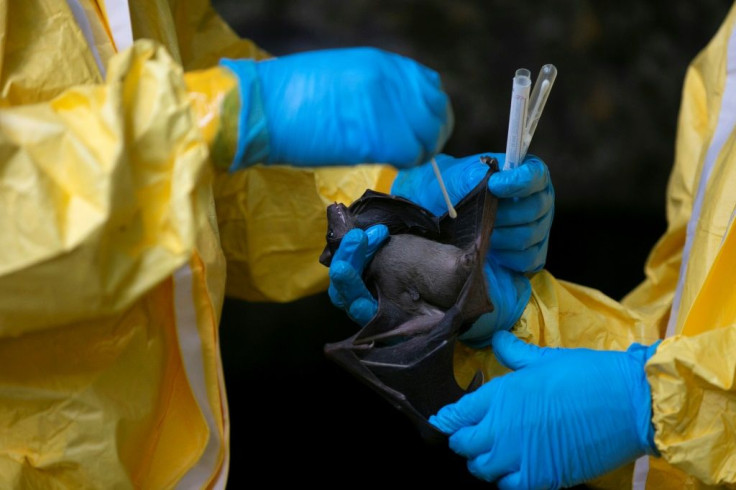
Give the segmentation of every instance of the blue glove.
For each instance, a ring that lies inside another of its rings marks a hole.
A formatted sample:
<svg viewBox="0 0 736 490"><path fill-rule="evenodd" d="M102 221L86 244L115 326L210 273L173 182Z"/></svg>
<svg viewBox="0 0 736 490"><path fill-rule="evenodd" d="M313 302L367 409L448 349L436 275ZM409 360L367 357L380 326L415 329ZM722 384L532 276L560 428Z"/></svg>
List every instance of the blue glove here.
<svg viewBox="0 0 736 490"><path fill-rule="evenodd" d="M439 75L434 71L408 58L372 48L346 48L307 52L262 61L222 59L221 64L233 71L240 81L241 103L238 148L232 170L258 162L283 163L306 166L352 164L368 162L386 163L401 167L417 165L440 151L452 130L453 118L449 98L442 88Z"/></svg>
<svg viewBox="0 0 736 490"><path fill-rule="evenodd" d="M537 157L527 156L523 164L514 169L495 173L489 180L489 190L500 200L490 246L489 256L499 265L514 271L525 273L540 270L545 264L548 246L548 240L554 212L554 191L547 166ZM506 154L485 153L456 159L446 155L437 155L436 160L452 203L456 204L480 182L487 172L487 166L480 161L480 156L488 155L496 158L502 168ZM392 186L391 193L408 199L439 215L445 213L447 208L431 164L427 163L416 168L400 170Z"/></svg>
<svg viewBox="0 0 736 490"><path fill-rule="evenodd" d="M362 276L366 265L371 259L380 246L389 236L388 228L384 225L377 225L364 230L356 228L346 233L332 259L329 270L330 284L328 291L329 297L334 305L346 311L351 319L362 326L368 323L375 315L378 309L378 304L366 287L363 281Z"/></svg>
<svg viewBox="0 0 736 490"><path fill-rule="evenodd" d="M469 471L479 479L497 483L499 489L556 488L575 485L601 475L646 454L658 455L654 441L650 388L643 367L656 350L658 342L649 347L633 343L626 352L582 349L542 348L522 342L509 332L497 332L491 341L497 358L514 372L492 380L453 404L447 405L428 420L449 437L449 446L453 451L466 458Z"/></svg>
<svg viewBox="0 0 736 490"><path fill-rule="evenodd" d="M487 346L495 332L503 330L510 330L521 316L531 296L531 284L527 277L499 264L494 256L489 254L484 265L484 272L489 296L494 306L493 312L482 314L471 327L458 338L466 344L475 348L479 348Z"/></svg>

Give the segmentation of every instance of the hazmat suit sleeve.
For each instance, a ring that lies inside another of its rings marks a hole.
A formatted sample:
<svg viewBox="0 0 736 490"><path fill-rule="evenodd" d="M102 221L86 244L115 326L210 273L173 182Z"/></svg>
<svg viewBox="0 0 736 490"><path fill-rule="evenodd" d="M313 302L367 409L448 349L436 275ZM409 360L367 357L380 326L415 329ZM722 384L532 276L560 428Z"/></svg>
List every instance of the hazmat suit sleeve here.
<svg viewBox="0 0 736 490"><path fill-rule="evenodd" d="M167 47L171 54L182 66L186 72L206 69L218 65L220 58L246 58L259 60L271 57L269 53L250 40L239 37L213 8L209 0L192 0L185 2L170 0L162 2L139 2L130 11L134 39L152 39ZM163 16L161 10L169 10Z"/></svg>
<svg viewBox="0 0 736 490"><path fill-rule="evenodd" d="M135 38L153 39L163 43L183 66L190 99L197 114L198 122L212 151L212 161L216 169L214 189L221 245L227 260L227 295L251 301L290 301L326 290L329 283L328 270L317 261L323 247L327 224L326 207L336 201L349 205L368 188L388 193L397 171L388 165L369 165L323 168L299 168L258 165L232 173L224 171L232 161L235 147L238 101L231 85L233 79L216 65L222 58L263 60L272 56L251 41L238 36L206 0L195 0L191 2L168 2L173 22L161 24L158 12L143 5L131 11Z"/></svg>
<svg viewBox="0 0 736 490"><path fill-rule="evenodd" d="M645 267L646 280L624 299L624 304L648 315L664 340L646 366L646 373L652 390L655 443L666 462L708 484L736 486L736 296L732 281L736 272L736 234L730 224L733 207L730 196L733 182L727 175L736 164L736 153L732 150L733 136L724 144L715 161L713 175L703 198L702 210L696 225L706 239L694 237L686 269L682 266L688 223L692 216L705 159L714 138L714 116L718 116L724 84L726 44L733 28L734 14L733 8L724 25L709 45L694 61L687 71L679 117L675 164L669 181L667 207L668 229L652 251ZM679 313L667 331L672 302L679 274L687 274L679 304Z"/></svg>
<svg viewBox="0 0 736 490"><path fill-rule="evenodd" d="M235 79L226 68L217 67L201 71L188 72L185 76L189 97L203 135L208 143L216 171L214 187L220 243L227 260L226 295L250 301L290 301L326 290L329 283L328 269L317 261L324 247L327 228L326 207L335 202L349 204L369 189L388 193L398 171L391 166L378 164L366 164L357 166L307 167L294 167L283 165L256 165L233 172L227 171L235 153L239 104Z"/></svg>
<svg viewBox="0 0 736 490"><path fill-rule="evenodd" d="M120 311L190 258L196 239L197 217L208 213L195 207L202 201L194 197L213 182L213 166L209 164L210 154L227 156L233 146L224 129L229 104L237 104L233 80L221 69L186 76L163 48L150 41L140 41L110 61L106 83L70 88L47 102L1 109L0 113L0 147L3 153L3 180L0 189L0 238L3 252L0 256L0 323L9 335ZM326 199L351 199L338 188L345 174L338 169L326 170L324 179L319 171L257 168L234 175L219 175L216 185L220 193L223 247L235 263L233 277L238 282L239 258L257 268L259 234L266 235L282 268L260 269L262 275L283 271L274 282L294 295L319 289L319 278L327 283L326 272L310 282L301 278L300 267L313 260L317 266L323 215L314 208L324 206ZM357 170L351 191L376 183L380 169ZM309 215L306 234L279 244L280 238L295 233L290 224ZM273 211L308 189L311 193L291 206L277 220ZM262 218L246 229L231 225L232 220L241 224L249 218L239 213L245 209ZM296 252L304 262L286 269L280 257ZM263 278L246 270L244 276L257 282ZM311 256L303 242L312 246Z"/></svg>

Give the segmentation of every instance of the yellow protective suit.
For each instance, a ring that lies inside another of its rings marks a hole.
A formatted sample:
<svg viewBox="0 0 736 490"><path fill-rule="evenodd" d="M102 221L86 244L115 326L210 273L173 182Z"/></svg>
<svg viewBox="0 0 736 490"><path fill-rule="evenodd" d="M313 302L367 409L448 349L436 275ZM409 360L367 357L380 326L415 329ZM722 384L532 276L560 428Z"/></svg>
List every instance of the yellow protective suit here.
<svg viewBox="0 0 736 490"><path fill-rule="evenodd" d="M736 207L736 19L735 5L714 38L692 63L687 72L682 95L674 165L668 185L667 206L668 228L651 252L645 267L646 279L619 303L595 290L557 279L544 270L532 277L533 298L513 331L521 338L540 345L623 350L634 341L649 344L664 339L645 369L651 387L656 444L662 458L643 458L625 468L589 483L594 487L632 489L659 489L736 487L736 286L736 230L733 224ZM456 374L464 381L480 365L490 377L505 372L494 361L489 351L458 347Z"/></svg>
<svg viewBox="0 0 736 490"><path fill-rule="evenodd" d="M228 415L218 344L218 324L225 290L244 299L286 301L327 288L327 270L316 261L324 245L325 207L335 200L350 202L368 188L388 191L396 170L378 165L355 168L303 169L258 166L229 175L224 170L232 159L239 102L235 79L216 63L222 57L267 57L251 42L239 39L203 0L0 0L0 349L0 488L222 488L226 480L228 459ZM225 284L226 258L229 282Z"/></svg>
<svg viewBox="0 0 736 490"><path fill-rule="evenodd" d="M0 0L0 345L0 488L116 488L223 487L228 461L228 414L218 349L217 328L224 291L245 299L287 301L326 288L326 270L315 261L323 245L325 206L333 201L349 202L368 188L387 191L395 172L387 167L301 169L256 167L230 175L220 170L232 154L237 96L234 78L215 65L220 56L264 58L268 54L236 36L204 1L130 0ZM637 461L636 482L650 488L700 488L707 484L736 483L736 386L736 293L730 283L736 269L736 234L732 227L736 178L733 121L734 14L732 10L715 39L691 65L684 88L676 159L668 191L668 229L647 260L647 280L619 304L595 290L561 281L542 271L532 278L534 296L514 331L524 339L545 345L624 349L633 341L648 343L667 336L646 367L652 390L657 445L663 457ZM488 351L458 347L457 374L462 378L479 364L490 374L503 372ZM634 464L591 484L616 488L629 487L635 471Z"/></svg>

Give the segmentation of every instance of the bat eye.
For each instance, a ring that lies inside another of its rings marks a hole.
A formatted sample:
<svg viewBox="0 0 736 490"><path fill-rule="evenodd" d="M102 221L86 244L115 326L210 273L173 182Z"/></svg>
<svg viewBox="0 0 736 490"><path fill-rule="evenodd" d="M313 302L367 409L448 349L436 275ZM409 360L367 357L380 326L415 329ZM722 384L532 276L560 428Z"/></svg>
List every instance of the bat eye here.
<svg viewBox="0 0 736 490"><path fill-rule="evenodd" d="M331 230L330 229L327 235L327 237L331 239L332 238L334 238L334 232Z"/></svg>

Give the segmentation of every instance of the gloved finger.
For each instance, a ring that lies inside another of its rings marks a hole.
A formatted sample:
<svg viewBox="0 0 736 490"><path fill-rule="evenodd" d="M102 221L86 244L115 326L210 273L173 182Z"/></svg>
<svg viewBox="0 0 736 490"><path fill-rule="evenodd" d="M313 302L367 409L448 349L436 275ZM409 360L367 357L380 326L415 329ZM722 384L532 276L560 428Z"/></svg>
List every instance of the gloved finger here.
<svg viewBox="0 0 736 490"><path fill-rule="evenodd" d="M518 470L518 456L505 448L495 446L490 451L483 453L467 462L467 466L470 473L477 478L490 482L494 482L505 476Z"/></svg>
<svg viewBox="0 0 736 490"><path fill-rule="evenodd" d="M486 257L491 257L499 264L513 271L524 273L536 272L545 266L549 240L548 235L543 241L524 250L497 250L492 248L488 253Z"/></svg>
<svg viewBox="0 0 736 490"><path fill-rule="evenodd" d="M445 120L447 113L447 108L450 102L448 95L443 89L440 74L436 71L422 64L415 64L421 76L416 78L423 82L421 92L423 99L427 106L434 116L441 120Z"/></svg>
<svg viewBox="0 0 736 490"><path fill-rule="evenodd" d="M494 414L494 406L486 406L486 414L482 421L475 425L467 426L459 429L448 438L448 445L451 450L460 455L468 459L475 459L485 454L494 453L494 449L498 446L496 426L508 423L499 420L498 416L503 417L509 414ZM507 457L510 452L509 447L503 447L503 452Z"/></svg>
<svg viewBox="0 0 736 490"><path fill-rule="evenodd" d="M510 369L515 370L521 369L534 363L543 358L550 349L541 347L523 342L512 333L507 331L497 331L493 336L491 340L493 351L496 357L500 363Z"/></svg>
<svg viewBox="0 0 736 490"><path fill-rule="evenodd" d="M333 305L342 310L346 310L348 306L341 294L334 286L331 282L328 288L328 295Z"/></svg>
<svg viewBox="0 0 736 490"><path fill-rule="evenodd" d="M439 74L433 70L413 60L394 53L388 53L392 62L387 71L393 68L397 73L401 73L400 82L394 81L389 77L385 78L390 82L392 86L386 87L387 95L396 94L403 105L403 109L393 108L396 112L392 118L394 124L406 123L405 133L397 133L391 132L387 134L412 134L421 148L421 158L417 158L417 163L424 161L430 154L434 153L441 130L446 121L449 99L442 89ZM390 96L384 100L393 100Z"/></svg>
<svg viewBox="0 0 736 490"><path fill-rule="evenodd" d="M500 199L496 216L495 226L510 226L524 224L532 222L547 214L553 209L554 203L554 192L551 187L547 187L540 191L523 198L511 199L504 198Z"/></svg>
<svg viewBox="0 0 736 490"><path fill-rule="evenodd" d="M355 157L352 161L359 162L373 161L389 163L399 168L407 168L417 165L426 159L426 144L420 136L429 130L436 136L438 129L437 124L430 121L423 120L418 123L407 117L404 112L398 113L394 110L389 111L392 117L386 117L386 107L368 107L363 110L372 115L363 121L363 126L353 125L346 125L343 135L346 141L345 145ZM383 91L377 89L376 97L385 101L391 101L397 97L388 87L383 87ZM413 112L420 109L416 104L406 108L406 112ZM380 126L368 122L382 121Z"/></svg>
<svg viewBox="0 0 736 490"><path fill-rule="evenodd" d="M346 262L359 273L362 273L368 260L366 256L368 249L368 236L364 230L357 228L353 228L344 235L332 259L332 263L339 262ZM330 271L332 274L332 265Z"/></svg>
<svg viewBox="0 0 736 490"><path fill-rule="evenodd" d="M367 244L365 252L366 264L372 258L375 253L384 243L389 236L389 230L387 226L382 224L378 224L368 228L364 231L367 240Z"/></svg>
<svg viewBox="0 0 736 490"><path fill-rule="evenodd" d="M444 118L442 119L443 123L440 128L440 131L437 137L434 148L430 148L431 154L424 157L421 161L425 161L435 155L443 149L447 141L453 133L455 120L452 106L449 97L446 105Z"/></svg>
<svg viewBox="0 0 736 490"><path fill-rule="evenodd" d="M425 67L422 67L426 74L423 79L417 78L417 82L422 84L417 86L417 90L430 116L437 120L443 124L447 122L448 108L451 104L450 100L446 92L443 90L437 73Z"/></svg>
<svg viewBox="0 0 736 490"><path fill-rule="evenodd" d="M366 325L376 314L378 310L378 302L371 297L361 297L353 302L348 309L348 314L351 319L362 326Z"/></svg>
<svg viewBox="0 0 736 490"><path fill-rule="evenodd" d="M412 70L418 73L414 76L405 77L409 84L407 97L408 106L402 113L409 123L409 128L426 152L425 159L438 150L438 143L443 133L443 126L447 123L449 98L434 81L430 81L423 73L426 69L415 64Z"/></svg>
<svg viewBox="0 0 736 490"><path fill-rule="evenodd" d="M523 490L529 487L524 481L521 471L515 471L499 478L496 483L497 488L500 490Z"/></svg>
<svg viewBox="0 0 736 490"><path fill-rule="evenodd" d="M540 191L550 185L550 178L547 166L541 160L529 155L522 165L512 169L494 173L489 180L489 190L495 195L500 198L521 197L525 197Z"/></svg>
<svg viewBox="0 0 736 490"><path fill-rule="evenodd" d="M477 425L471 425L459 429L448 438L448 447L457 454L467 459L472 459L481 454L489 448L493 447L493 437Z"/></svg>
<svg viewBox="0 0 736 490"><path fill-rule="evenodd" d="M333 260L329 271L330 283L330 297L334 304L342 309L349 308L357 300L362 298L375 301L366 286L362 278L362 274L359 272L346 261L335 261ZM337 304L332 298L338 298Z"/></svg>
<svg viewBox="0 0 736 490"><path fill-rule="evenodd" d="M477 157L473 157L473 162L468 165L460 165L447 171L443 177L448 194L453 204L457 204L463 198L472 191L485 176L489 168L482 163Z"/></svg>
<svg viewBox="0 0 736 490"><path fill-rule="evenodd" d="M411 62L405 66L411 68L417 75L404 78L417 82L415 88L422 98L427 108L435 118L439 119L443 123L447 123L448 110L451 106L450 100L447 94L442 87L441 77L439 73L425 65L409 60Z"/></svg>
<svg viewBox="0 0 736 490"><path fill-rule="evenodd" d="M491 242L491 247L495 250L507 250L522 251L540 243L547 237L550 229L553 216L553 212L549 212L540 218L527 222L523 225L494 227Z"/></svg>
<svg viewBox="0 0 736 490"><path fill-rule="evenodd" d="M442 407L435 415L430 416L429 422L446 434L452 434L464 427L477 425L483 418L487 412L489 404L496 395L500 377L490 381L474 391L461 397L457 402Z"/></svg>

